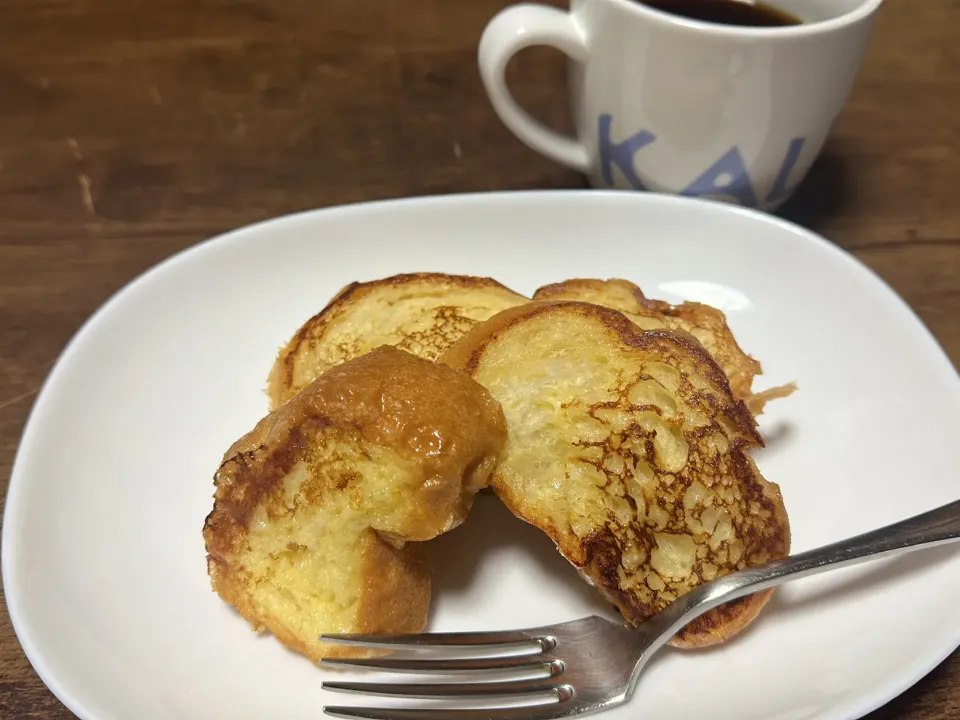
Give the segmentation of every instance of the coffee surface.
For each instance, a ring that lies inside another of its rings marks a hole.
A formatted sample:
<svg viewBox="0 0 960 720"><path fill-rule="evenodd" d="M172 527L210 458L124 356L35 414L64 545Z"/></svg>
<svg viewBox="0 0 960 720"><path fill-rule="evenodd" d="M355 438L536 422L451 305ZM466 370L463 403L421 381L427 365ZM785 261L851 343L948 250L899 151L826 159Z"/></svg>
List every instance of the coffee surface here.
<svg viewBox="0 0 960 720"><path fill-rule="evenodd" d="M801 24L801 20L784 11L765 3L751 3L740 0L636 0L639 4L648 6L667 13L698 20L720 24L740 26L767 27L792 26Z"/></svg>

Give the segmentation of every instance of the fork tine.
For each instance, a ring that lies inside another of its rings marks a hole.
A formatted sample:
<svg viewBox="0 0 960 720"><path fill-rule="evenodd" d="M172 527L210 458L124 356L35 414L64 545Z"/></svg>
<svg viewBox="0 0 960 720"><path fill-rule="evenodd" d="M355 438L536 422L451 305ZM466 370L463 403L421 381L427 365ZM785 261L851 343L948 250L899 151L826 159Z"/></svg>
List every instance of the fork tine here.
<svg viewBox="0 0 960 720"><path fill-rule="evenodd" d="M379 695L389 697L416 698L426 699L433 698L468 699L499 697L511 697L522 698L528 695L541 695L552 694L556 697L567 696L573 691L567 686L557 686L554 677L536 679L495 682L413 684L403 683L335 682L323 682L321 686L325 690Z"/></svg>
<svg viewBox="0 0 960 720"><path fill-rule="evenodd" d="M321 659L320 666L338 669L366 669L387 672L434 674L495 671L542 671L549 672L551 676L559 675L564 667L559 660L546 658L540 659L529 654L503 657L475 658L429 659L362 658L352 659Z"/></svg>
<svg viewBox="0 0 960 720"><path fill-rule="evenodd" d="M319 640L325 643L358 647L402 649L404 645L420 649L432 647L490 647L503 646L508 649L512 646L527 644L531 647L530 653L551 650L555 645L553 639L536 632L511 631L507 632L426 633L422 634L321 634Z"/></svg>
<svg viewBox="0 0 960 720"><path fill-rule="evenodd" d="M551 720L576 713L563 703L540 704L508 708L468 709L448 709L444 708L418 709L380 708L335 706L327 706L323 708L325 714L338 718L368 720Z"/></svg>

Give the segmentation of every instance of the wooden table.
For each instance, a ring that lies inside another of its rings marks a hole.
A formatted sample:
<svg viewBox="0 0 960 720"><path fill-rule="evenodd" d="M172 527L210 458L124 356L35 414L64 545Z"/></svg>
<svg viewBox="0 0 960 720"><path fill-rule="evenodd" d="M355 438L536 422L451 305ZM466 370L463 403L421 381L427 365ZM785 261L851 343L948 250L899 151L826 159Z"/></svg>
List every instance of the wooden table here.
<svg viewBox="0 0 960 720"><path fill-rule="evenodd" d="M21 429L41 382L66 341L110 294L154 263L215 233L290 211L361 200L460 191L582 186L584 180L527 150L498 121L484 97L475 66L475 44L486 21L506 2L493 0L7 0L0 4L0 483L5 493ZM957 364L960 358L960 5L955 0L886 0L856 89L819 163L783 213L849 249L883 276L919 313ZM21 650L4 609L0 623L0 717L50 719L72 717L38 679ZM900 698L870 717L874 720L941 720L960 717L960 658L958 653ZM562 59L552 52L526 51L510 71L518 94L537 115L567 128Z"/></svg>

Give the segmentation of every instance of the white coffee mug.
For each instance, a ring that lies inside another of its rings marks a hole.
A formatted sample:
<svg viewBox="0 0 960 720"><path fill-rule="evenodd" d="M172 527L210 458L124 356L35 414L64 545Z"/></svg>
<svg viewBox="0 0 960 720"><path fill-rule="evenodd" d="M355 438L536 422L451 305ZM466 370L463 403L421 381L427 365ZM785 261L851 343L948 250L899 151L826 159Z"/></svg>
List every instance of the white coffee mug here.
<svg viewBox="0 0 960 720"><path fill-rule="evenodd" d="M594 187L648 190L721 199L767 210L777 209L793 192L814 162L847 98L860 65L880 0L771 0L771 5L800 19L802 24L776 27L745 27L694 20L653 8L633 0L572 0L570 12L538 4L512 5L494 17L486 27L479 46L479 69L492 105L504 123L529 147L556 161L585 173ZM524 47L548 44L570 57L570 90L576 137L565 137L536 121L510 96L504 73L510 58Z"/></svg>

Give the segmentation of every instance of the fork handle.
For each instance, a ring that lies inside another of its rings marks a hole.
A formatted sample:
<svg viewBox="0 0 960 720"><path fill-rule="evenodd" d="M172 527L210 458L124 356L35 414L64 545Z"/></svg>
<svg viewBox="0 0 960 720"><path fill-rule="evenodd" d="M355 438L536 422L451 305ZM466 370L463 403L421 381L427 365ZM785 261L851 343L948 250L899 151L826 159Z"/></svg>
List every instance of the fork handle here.
<svg viewBox="0 0 960 720"><path fill-rule="evenodd" d="M810 576L833 569L855 565L864 561L960 540L960 501L955 501L938 508L890 525L845 540L732 573L704 584L681 596L657 616L668 626L663 632L664 642L694 619L723 603L779 585L789 580Z"/></svg>

